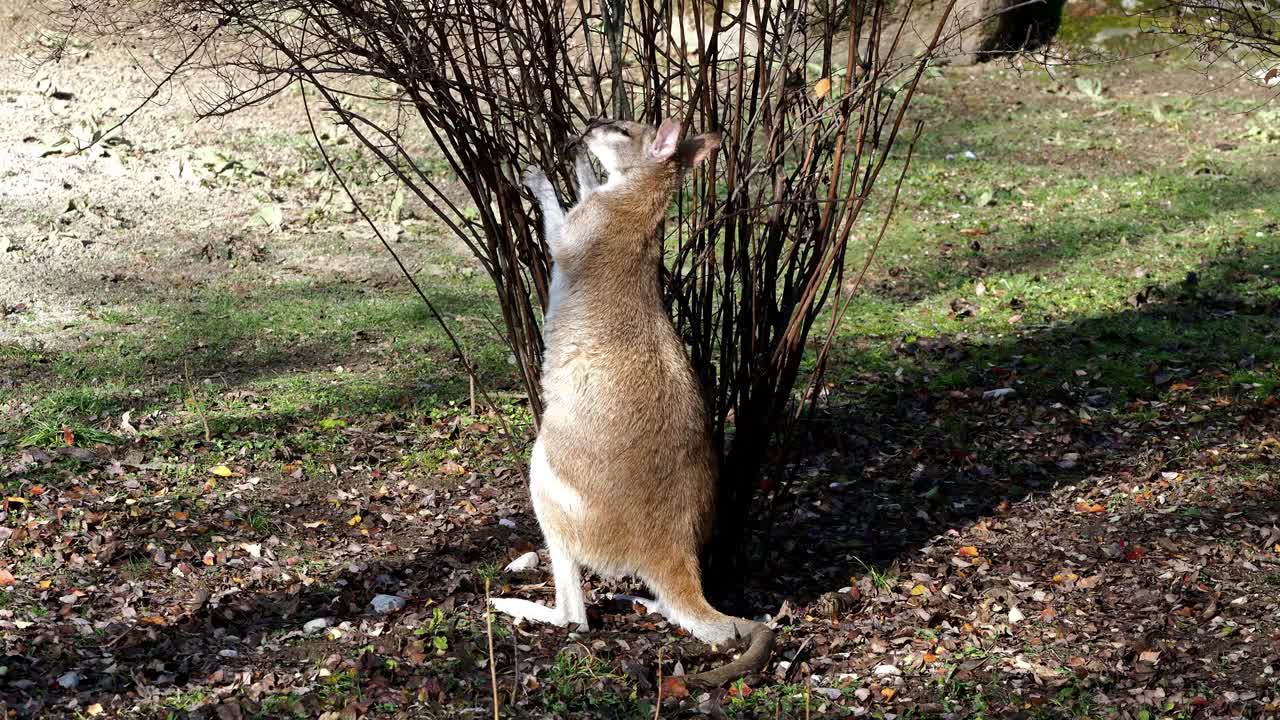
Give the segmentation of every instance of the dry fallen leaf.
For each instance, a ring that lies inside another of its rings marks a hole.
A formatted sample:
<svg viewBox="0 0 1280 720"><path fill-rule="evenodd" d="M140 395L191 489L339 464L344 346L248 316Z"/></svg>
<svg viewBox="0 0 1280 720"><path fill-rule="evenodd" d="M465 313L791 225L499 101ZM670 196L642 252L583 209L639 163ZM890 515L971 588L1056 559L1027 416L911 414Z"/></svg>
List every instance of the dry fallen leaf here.
<svg viewBox="0 0 1280 720"><path fill-rule="evenodd" d="M685 682L681 677L667 677L663 679L661 688L663 697L681 699L689 696L689 691Z"/></svg>
<svg viewBox="0 0 1280 720"><path fill-rule="evenodd" d="M979 557L979 552L975 546L963 546L958 549L957 554L962 557Z"/></svg>
<svg viewBox="0 0 1280 720"><path fill-rule="evenodd" d="M0 568L0 587L4 587L13 586L16 582L15 576L7 569Z"/></svg>
<svg viewBox="0 0 1280 720"><path fill-rule="evenodd" d="M233 471L226 465L217 465L209 469L209 472L214 475L221 477L229 477L233 475Z"/></svg>
<svg viewBox="0 0 1280 720"><path fill-rule="evenodd" d="M814 88L814 94L816 98L823 98L830 92L832 81L828 78L822 78L815 83Z"/></svg>

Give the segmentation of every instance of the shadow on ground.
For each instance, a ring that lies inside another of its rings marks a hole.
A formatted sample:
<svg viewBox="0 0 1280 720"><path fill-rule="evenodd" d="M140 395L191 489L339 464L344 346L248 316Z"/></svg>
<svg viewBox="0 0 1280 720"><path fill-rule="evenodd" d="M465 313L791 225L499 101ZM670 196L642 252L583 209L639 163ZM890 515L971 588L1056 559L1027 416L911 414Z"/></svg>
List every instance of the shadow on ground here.
<svg viewBox="0 0 1280 720"><path fill-rule="evenodd" d="M792 492L778 493L775 526L758 530L758 547L768 548L765 570L747 579L751 590L742 609L777 608L785 598L804 604L873 568L883 571L944 533L1048 491L1071 486L1092 475L1119 474L1142 481L1179 468L1207 450L1230 445L1245 433L1265 431L1277 423L1280 382L1280 295L1266 289L1280 287L1280 248L1268 247L1255 252L1216 258L1181 284L1147 288L1131 300L1132 309L979 342L963 338L925 338L896 344L897 359L908 372L901 377L850 370L825 412L802 428L796 441L805 454L790 470ZM1276 511L1274 494L1259 507Z"/></svg>

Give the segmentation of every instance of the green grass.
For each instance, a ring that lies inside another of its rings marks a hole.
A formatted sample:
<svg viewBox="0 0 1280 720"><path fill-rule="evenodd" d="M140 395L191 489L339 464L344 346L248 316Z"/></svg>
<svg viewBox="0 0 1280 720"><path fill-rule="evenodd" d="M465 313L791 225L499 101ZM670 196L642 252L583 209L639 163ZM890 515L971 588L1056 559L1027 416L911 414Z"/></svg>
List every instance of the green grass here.
<svg viewBox="0 0 1280 720"><path fill-rule="evenodd" d="M292 694L278 694L269 696L263 699L259 706L259 711L252 716L259 720L264 720L280 718L302 718L307 717L307 713L298 697Z"/></svg>
<svg viewBox="0 0 1280 720"><path fill-rule="evenodd" d="M79 424L74 420L57 420L44 417L35 417L30 420L27 434L18 441L19 446L49 448L69 445L85 447L101 444L117 444L121 438L113 434L90 426Z"/></svg>
<svg viewBox="0 0 1280 720"><path fill-rule="evenodd" d="M165 706L176 710L188 711L194 709L210 699L207 694L201 690L197 689L178 693L168 697L165 701Z"/></svg>
<svg viewBox="0 0 1280 720"><path fill-rule="evenodd" d="M874 273L843 319L836 362L843 372L913 370L930 375L930 387L938 392L990 384L989 368L1015 363L1031 368L1018 379L1045 386L1083 370L1099 383L1133 396L1151 391L1148 367L1215 358L1233 361L1253 356L1259 368L1280 359L1269 314L1280 294L1280 176L1250 153L1206 150L1187 127L1172 130L1144 109L1118 102L1101 112L1048 95L998 117L935 118L921 143L893 225L880 248ZM893 342L952 337L967 355L959 362L918 362L892 352ZM1187 112L1198 123L1234 110L1236 101L1201 101ZM1255 395L1266 396L1276 386L1276 372L1264 370L1236 380L1257 384ZM1249 143L1236 129L1231 131L1232 142ZM979 159L964 160L963 151L972 150ZM864 222L878 221L878 206ZM1155 146L1143 138L1162 138Z"/></svg>
<svg viewBox="0 0 1280 720"><path fill-rule="evenodd" d="M621 716L636 707L636 689L622 676L611 672L607 663L595 657L562 651L540 679L544 685L539 691L531 696L531 700L547 712L563 716L572 713L604 714L608 716Z"/></svg>
<svg viewBox="0 0 1280 720"><path fill-rule="evenodd" d="M0 416L0 432L14 432L28 444L60 443L61 427L68 424L90 443L110 440L105 431L127 409L136 417L181 405L192 427L200 423L190 400L193 394L215 435L240 433L257 425L276 425L298 416L324 416L337 411L361 413L411 405L434 409L451 398L466 396L466 380L445 337L417 299L402 291L372 294L355 283L300 282L257 288L204 288L183 299L141 300L133 309L146 323L123 330L108 323L94 329L90 343L80 350L63 352L0 344L0 367L24 378L15 389L0 389L0 404L19 401L31 405L25 416ZM483 377L497 385L510 381L506 351L493 341L490 321L498 316L485 286L476 278L457 275L437 280L432 298L467 344ZM187 387L188 371L196 386Z"/></svg>

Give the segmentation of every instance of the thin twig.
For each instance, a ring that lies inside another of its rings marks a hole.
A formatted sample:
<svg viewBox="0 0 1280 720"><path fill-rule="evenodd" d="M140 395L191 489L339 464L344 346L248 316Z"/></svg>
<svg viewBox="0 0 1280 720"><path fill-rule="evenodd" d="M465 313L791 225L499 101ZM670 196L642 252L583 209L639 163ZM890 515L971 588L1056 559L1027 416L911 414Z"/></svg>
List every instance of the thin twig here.
<svg viewBox="0 0 1280 720"><path fill-rule="evenodd" d="M493 720L499 720L499 701L492 627L492 608L490 602L490 579L485 577L485 611L486 629L488 644L489 667L490 671L493 706Z"/></svg>
<svg viewBox="0 0 1280 720"><path fill-rule="evenodd" d="M804 692L804 698L805 720L810 720L810 706L811 684L812 677L810 673L806 673Z"/></svg>
<svg viewBox="0 0 1280 720"><path fill-rule="evenodd" d="M663 648L660 646L658 650L657 665L657 697L655 703L655 709L654 720L659 720L661 711L663 687L663 675L662 658Z"/></svg>
<svg viewBox="0 0 1280 720"><path fill-rule="evenodd" d="M72 155L82 153L108 138L113 133L151 103L159 94L199 52L213 35L223 28L228 23L228 19L223 18L212 29L201 38L184 58L174 65L164 77L155 83L151 91L143 100L139 102L117 122L83 147L78 147Z"/></svg>
<svg viewBox="0 0 1280 720"><path fill-rule="evenodd" d="M364 209L334 164L318 134L311 113L304 83L300 79L298 82L309 127L315 143L328 168L340 185L356 210L370 227L385 249L391 256L403 275L413 288L443 331L454 348L468 376L472 390L472 414L474 415L474 392L476 388L476 371L457 338L443 317L426 295L385 237L375 222ZM480 388L482 396L498 417L508 436L512 437L511 430L499 408Z"/></svg>

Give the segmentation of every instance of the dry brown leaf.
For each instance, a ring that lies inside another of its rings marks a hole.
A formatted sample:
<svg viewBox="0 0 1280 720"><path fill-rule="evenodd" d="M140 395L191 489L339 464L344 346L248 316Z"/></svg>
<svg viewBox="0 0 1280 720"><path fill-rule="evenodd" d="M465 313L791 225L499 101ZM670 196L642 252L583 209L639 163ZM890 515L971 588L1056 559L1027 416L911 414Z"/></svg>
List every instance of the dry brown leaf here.
<svg viewBox="0 0 1280 720"><path fill-rule="evenodd" d="M690 693L683 678L679 677L667 677L663 679L661 689L664 698L674 698L679 699L688 697Z"/></svg>

